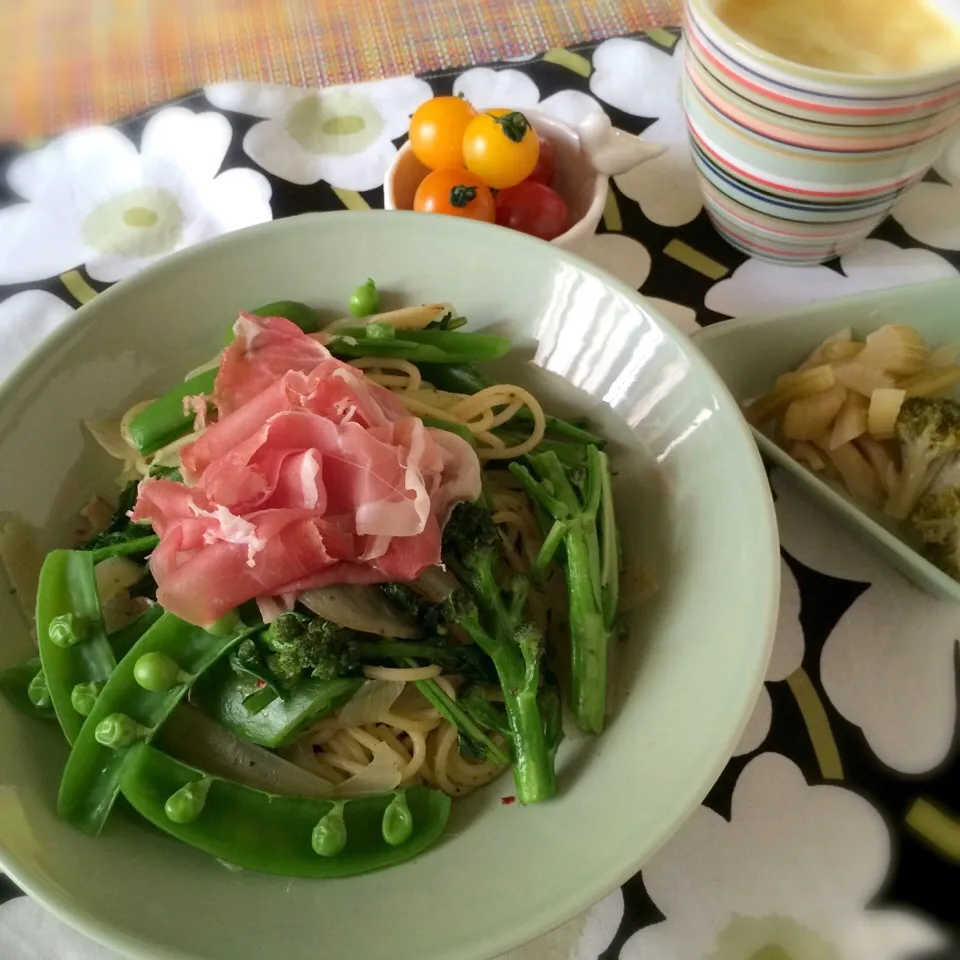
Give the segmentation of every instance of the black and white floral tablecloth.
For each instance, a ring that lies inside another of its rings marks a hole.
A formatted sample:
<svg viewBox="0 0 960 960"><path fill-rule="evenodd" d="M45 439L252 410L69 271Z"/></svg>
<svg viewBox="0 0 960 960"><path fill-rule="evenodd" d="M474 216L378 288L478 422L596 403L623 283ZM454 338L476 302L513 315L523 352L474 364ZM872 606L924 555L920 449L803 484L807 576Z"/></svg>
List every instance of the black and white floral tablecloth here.
<svg viewBox="0 0 960 960"><path fill-rule="evenodd" d="M533 107L567 120L604 109L617 125L668 146L663 156L616 180L601 228L579 251L650 297L686 333L736 314L956 274L960 261L960 138L873 237L836 263L799 270L748 260L715 237L701 208L688 151L678 93L681 39L672 31L649 34L426 79L408 77L321 91L233 83L214 86L115 126L76 130L45 143L0 146L0 376L83 302L171 251L244 226L306 211L381 206L383 176L417 104L436 93L462 92L477 106ZM951 927L960 923L960 608L921 594L839 532L776 470L771 477L781 531L783 582L778 635L764 690L735 756L703 805L673 841L638 875L583 916L508 956L513 960L894 960L960 957ZM0 878L0 959L8 960L116 960L116 956L72 933Z"/></svg>

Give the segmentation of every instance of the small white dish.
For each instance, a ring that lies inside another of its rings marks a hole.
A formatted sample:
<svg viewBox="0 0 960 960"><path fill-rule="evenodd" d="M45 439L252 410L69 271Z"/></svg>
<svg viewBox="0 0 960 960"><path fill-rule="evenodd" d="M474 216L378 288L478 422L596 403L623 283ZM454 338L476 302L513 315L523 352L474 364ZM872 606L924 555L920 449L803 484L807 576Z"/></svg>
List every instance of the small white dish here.
<svg viewBox="0 0 960 960"><path fill-rule="evenodd" d="M826 337L849 326L859 338L886 324L901 323L914 327L931 347L958 341L957 304L960 300L960 278L949 278L814 303L783 313L737 318L699 330L692 339L741 405L770 390L777 376L796 367ZM960 602L960 584L920 554L904 524L892 520L881 511L854 500L840 484L825 480L798 462L761 431L752 430L762 455L794 476L805 492L825 510L831 512L859 539L919 587L942 599Z"/></svg>
<svg viewBox="0 0 960 960"><path fill-rule="evenodd" d="M570 211L572 226L550 242L562 247L571 247L594 233L603 214L609 188L608 177L629 171L645 161L660 155L665 148L613 127L606 113L590 113L575 127L534 110L524 109L523 113L539 136L549 141L556 152L557 172L553 186L566 202ZM430 171L417 159L408 140L401 148L388 169L384 184L384 205L386 210L412 210L417 187Z"/></svg>

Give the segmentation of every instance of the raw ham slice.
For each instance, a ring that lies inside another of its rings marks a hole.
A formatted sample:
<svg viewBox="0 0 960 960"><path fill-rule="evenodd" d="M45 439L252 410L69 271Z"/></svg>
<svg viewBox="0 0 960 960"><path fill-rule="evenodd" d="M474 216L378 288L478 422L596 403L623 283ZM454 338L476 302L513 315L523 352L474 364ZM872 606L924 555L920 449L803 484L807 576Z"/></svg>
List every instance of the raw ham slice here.
<svg viewBox="0 0 960 960"><path fill-rule="evenodd" d="M182 451L182 471L190 486L163 479L143 481L132 519L151 522L162 541L149 560L162 606L184 619L205 626L248 599L284 596L337 583L370 583L414 579L440 559L442 529L455 502L476 499L480 492L480 465L471 446L453 434L425 427L393 394L365 379L360 372L330 356L326 349L284 319L242 315L236 326L236 339L224 354L215 390L219 419Z"/></svg>
<svg viewBox="0 0 960 960"><path fill-rule="evenodd" d="M234 339L224 352L214 386L214 401L222 418L227 416L259 394L284 374L291 371L308 373L323 360L330 357L329 351L319 343L304 335L294 323L282 317L263 317L241 313L234 326Z"/></svg>

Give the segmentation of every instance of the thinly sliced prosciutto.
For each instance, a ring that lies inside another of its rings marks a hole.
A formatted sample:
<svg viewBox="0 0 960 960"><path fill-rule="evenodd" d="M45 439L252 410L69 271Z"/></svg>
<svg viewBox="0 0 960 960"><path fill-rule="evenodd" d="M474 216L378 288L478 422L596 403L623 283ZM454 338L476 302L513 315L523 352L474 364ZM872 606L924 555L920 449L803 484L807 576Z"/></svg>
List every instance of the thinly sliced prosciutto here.
<svg viewBox="0 0 960 960"><path fill-rule="evenodd" d="M151 523L162 541L149 560L158 585L158 602L189 622L206 625L249 599L284 596L337 583L371 583L413 579L440 560L442 527L455 503L480 496L480 466L473 448L457 435L429 428L408 413L397 397L330 355L326 348L284 319L241 315L235 327L236 338L223 355L214 392L218 420L181 452L182 472L189 485L163 480L143 481L132 519Z"/></svg>

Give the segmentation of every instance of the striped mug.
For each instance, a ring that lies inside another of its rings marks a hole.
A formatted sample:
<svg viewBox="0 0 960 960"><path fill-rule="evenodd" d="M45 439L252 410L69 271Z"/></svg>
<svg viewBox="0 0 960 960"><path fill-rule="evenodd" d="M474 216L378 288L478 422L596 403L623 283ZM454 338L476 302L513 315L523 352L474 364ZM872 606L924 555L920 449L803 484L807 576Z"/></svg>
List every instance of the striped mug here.
<svg viewBox="0 0 960 960"><path fill-rule="evenodd" d="M687 126L706 209L716 229L732 246L760 259L800 265L819 263L850 250L879 224L905 190L922 178L943 148L948 128L960 117L960 59L927 71L897 74L846 73L800 64L771 53L734 32L717 14L717 0L685 0L686 38L682 90Z"/></svg>

